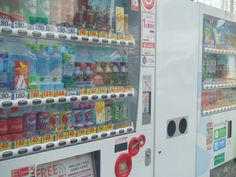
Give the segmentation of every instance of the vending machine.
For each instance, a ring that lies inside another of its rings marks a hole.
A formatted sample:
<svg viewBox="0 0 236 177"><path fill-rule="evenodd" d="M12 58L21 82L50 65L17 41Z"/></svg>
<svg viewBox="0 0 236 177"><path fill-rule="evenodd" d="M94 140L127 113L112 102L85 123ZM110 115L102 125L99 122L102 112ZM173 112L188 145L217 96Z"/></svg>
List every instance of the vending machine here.
<svg viewBox="0 0 236 177"><path fill-rule="evenodd" d="M235 122L236 108L236 31L236 17L225 11L203 5L200 5L200 31L199 68L198 117L197 154L197 160L196 177L228 177L235 176L236 172L236 150L236 126Z"/></svg>
<svg viewBox="0 0 236 177"><path fill-rule="evenodd" d="M150 0L13 0L0 0L0 177L7 177L102 177L153 176L154 120L154 94L156 30L156 0Z"/></svg>
<svg viewBox="0 0 236 177"><path fill-rule="evenodd" d="M199 9L198 4L188 0L159 0L157 4L157 27L156 66L155 93L156 91L155 100L155 173L155 177L195 177L196 144L197 118L197 99L198 62L199 30L198 26L199 22Z"/></svg>

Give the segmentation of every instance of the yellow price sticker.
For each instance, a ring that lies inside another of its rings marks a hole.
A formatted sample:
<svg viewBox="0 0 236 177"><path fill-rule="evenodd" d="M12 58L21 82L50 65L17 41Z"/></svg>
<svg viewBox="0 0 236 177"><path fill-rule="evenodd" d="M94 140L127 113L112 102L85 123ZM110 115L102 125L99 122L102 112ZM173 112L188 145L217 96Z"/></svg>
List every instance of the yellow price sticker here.
<svg viewBox="0 0 236 177"><path fill-rule="evenodd" d="M24 139L20 140L14 141L14 146L15 150L17 148L23 147L27 147L28 143L27 144L27 139Z"/></svg>
<svg viewBox="0 0 236 177"><path fill-rule="evenodd" d="M87 131L87 135L93 134L96 133L96 127L90 127L92 128L88 128Z"/></svg>
<svg viewBox="0 0 236 177"><path fill-rule="evenodd" d="M34 137L32 139L31 137L28 141L29 143L29 147L30 146L37 144L41 144L41 137Z"/></svg>
<svg viewBox="0 0 236 177"><path fill-rule="evenodd" d="M107 131L106 130L106 129L105 125L104 125L97 127L97 132L99 133Z"/></svg>
<svg viewBox="0 0 236 177"><path fill-rule="evenodd" d="M114 129L114 125L113 124L109 124L105 126L105 131L109 131Z"/></svg>
<svg viewBox="0 0 236 177"><path fill-rule="evenodd" d="M77 136L75 131L69 131L68 134L68 138L76 137Z"/></svg>
<svg viewBox="0 0 236 177"><path fill-rule="evenodd" d="M42 143L52 142L54 140L54 136L52 135L46 135L41 137Z"/></svg>
<svg viewBox="0 0 236 177"><path fill-rule="evenodd" d="M86 135L86 130L84 129L79 130L77 131L77 135L78 137L81 136Z"/></svg>
<svg viewBox="0 0 236 177"><path fill-rule="evenodd" d="M67 137L67 132L60 132L62 133L58 133L55 135L55 139L56 141L59 140L66 139Z"/></svg>
<svg viewBox="0 0 236 177"><path fill-rule="evenodd" d="M0 145L0 151L7 150L11 149L12 147L12 143L10 142L1 142Z"/></svg>

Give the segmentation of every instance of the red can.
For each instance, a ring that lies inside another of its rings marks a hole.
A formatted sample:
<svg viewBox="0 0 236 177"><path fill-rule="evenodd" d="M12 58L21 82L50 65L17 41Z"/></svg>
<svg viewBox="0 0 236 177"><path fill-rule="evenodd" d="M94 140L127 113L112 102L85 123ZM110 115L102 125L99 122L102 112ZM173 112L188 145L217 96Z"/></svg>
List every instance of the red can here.
<svg viewBox="0 0 236 177"><path fill-rule="evenodd" d="M8 120L6 119L0 119L0 135L4 135L8 134Z"/></svg>
<svg viewBox="0 0 236 177"><path fill-rule="evenodd" d="M18 118L10 118L8 121L8 133L19 133L23 131L23 119L20 117L16 117Z"/></svg>

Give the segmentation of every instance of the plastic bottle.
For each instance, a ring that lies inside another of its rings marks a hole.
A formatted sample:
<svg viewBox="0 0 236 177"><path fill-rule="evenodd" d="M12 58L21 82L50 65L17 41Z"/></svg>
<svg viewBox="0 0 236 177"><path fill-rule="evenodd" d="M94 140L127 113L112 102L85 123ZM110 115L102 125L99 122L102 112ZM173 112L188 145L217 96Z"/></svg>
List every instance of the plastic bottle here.
<svg viewBox="0 0 236 177"><path fill-rule="evenodd" d="M52 77L51 82L56 83L61 83L62 77L62 55L60 49L60 47L56 45L54 47L53 45L53 50L50 56L49 67L50 75L51 79Z"/></svg>
<svg viewBox="0 0 236 177"><path fill-rule="evenodd" d="M60 109L61 109L60 105L52 105L50 108L50 130L52 133L56 133L62 131L62 117L61 119Z"/></svg>
<svg viewBox="0 0 236 177"><path fill-rule="evenodd" d="M37 117L37 130L40 135L45 135L50 133L50 126L49 122L50 118L49 117L49 113L46 108L45 106L42 106L38 108Z"/></svg>
<svg viewBox="0 0 236 177"><path fill-rule="evenodd" d="M37 8L37 0L21 0L22 5L21 3L23 13L26 19L27 23L31 24L35 24L37 22L36 18Z"/></svg>
<svg viewBox="0 0 236 177"><path fill-rule="evenodd" d="M37 0L37 21L38 23L49 24L50 22L50 0Z"/></svg>
<svg viewBox="0 0 236 177"><path fill-rule="evenodd" d="M73 111L72 112L72 125L74 129L82 129L84 126L84 106L85 106L83 102L79 102L81 103L75 103L72 107Z"/></svg>
<svg viewBox="0 0 236 177"><path fill-rule="evenodd" d="M37 72L37 74L40 78L40 82L47 83L49 83L50 79L49 72L49 63L50 57L48 53L45 45L44 44L40 44L38 47L38 54L37 56L38 58L36 62Z"/></svg>

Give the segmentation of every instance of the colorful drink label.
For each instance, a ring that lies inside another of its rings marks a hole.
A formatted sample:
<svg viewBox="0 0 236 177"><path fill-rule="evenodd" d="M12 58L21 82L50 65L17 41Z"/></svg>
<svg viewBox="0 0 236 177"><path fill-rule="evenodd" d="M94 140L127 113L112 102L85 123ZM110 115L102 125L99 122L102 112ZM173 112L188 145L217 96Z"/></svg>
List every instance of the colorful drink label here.
<svg viewBox="0 0 236 177"><path fill-rule="evenodd" d="M15 133L22 132L23 130L23 119L20 117L16 117L18 118L12 118L8 119L8 133Z"/></svg>
<svg viewBox="0 0 236 177"><path fill-rule="evenodd" d="M37 126L36 118L36 114L35 114L31 112L32 113L28 113L24 114L24 130L28 132L35 133L36 131L36 124Z"/></svg>
<svg viewBox="0 0 236 177"><path fill-rule="evenodd" d="M61 128L62 122L61 116L59 112L53 112L55 113L51 113L50 116L50 128L51 132L58 132L62 131L62 126Z"/></svg>
<svg viewBox="0 0 236 177"><path fill-rule="evenodd" d="M14 88L17 89L27 89L29 85L29 63L26 61L16 61L15 64L15 71L14 84Z"/></svg>
<svg viewBox="0 0 236 177"><path fill-rule="evenodd" d="M0 119L0 135L6 135L8 132L8 123L7 119Z"/></svg>
<svg viewBox="0 0 236 177"><path fill-rule="evenodd" d="M96 123L97 125L102 124L106 123L105 122L105 118L106 116L105 111L106 113L105 108L105 102L103 101L98 101L95 103L96 117Z"/></svg>
<svg viewBox="0 0 236 177"><path fill-rule="evenodd" d="M37 115L37 129L40 135L42 135L46 134L50 132L49 116L49 113L45 112L39 112Z"/></svg>
<svg viewBox="0 0 236 177"><path fill-rule="evenodd" d="M89 128L94 126L95 124L95 118L96 120L95 115L95 110L93 109L88 109L84 110L84 123L85 127Z"/></svg>
<svg viewBox="0 0 236 177"><path fill-rule="evenodd" d="M84 120L84 112L81 110L74 110L72 113L72 119L73 117L72 125L74 128L75 129L82 129L84 126L83 122Z"/></svg>

